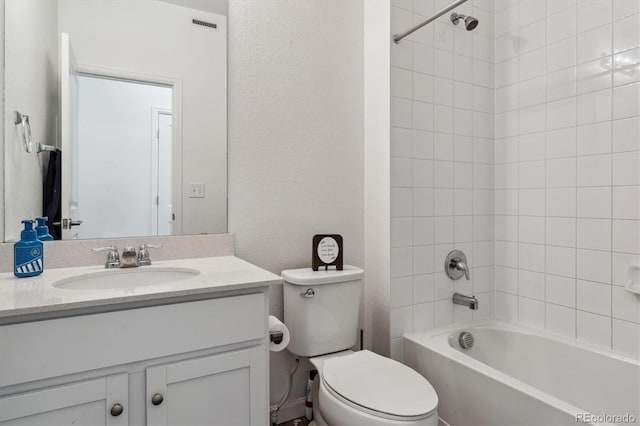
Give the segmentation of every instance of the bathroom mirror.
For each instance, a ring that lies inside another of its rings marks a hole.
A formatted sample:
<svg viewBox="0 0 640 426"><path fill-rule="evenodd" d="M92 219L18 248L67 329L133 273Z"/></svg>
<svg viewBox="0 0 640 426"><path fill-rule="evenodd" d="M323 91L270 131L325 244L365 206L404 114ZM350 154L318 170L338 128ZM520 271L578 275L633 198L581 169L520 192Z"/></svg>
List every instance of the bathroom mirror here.
<svg viewBox="0 0 640 426"><path fill-rule="evenodd" d="M4 106L4 227L5 241L14 241L20 237L21 220L47 214L51 233L58 239L76 239L214 233L227 232L227 0L4 0L5 101Z"/></svg>

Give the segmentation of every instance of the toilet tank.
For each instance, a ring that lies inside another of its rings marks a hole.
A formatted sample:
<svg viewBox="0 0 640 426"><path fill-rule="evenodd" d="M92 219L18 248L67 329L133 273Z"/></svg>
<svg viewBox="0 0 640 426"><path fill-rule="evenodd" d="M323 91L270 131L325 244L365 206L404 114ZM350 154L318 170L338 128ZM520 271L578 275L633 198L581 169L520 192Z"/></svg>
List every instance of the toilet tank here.
<svg viewBox="0 0 640 426"><path fill-rule="evenodd" d="M287 349L296 356L312 357L348 349L356 344L358 333L358 321L363 274L363 270L354 266L344 265L343 271L325 270L314 271L310 268L286 270L281 273L284 281L284 321L290 332L290 342Z"/></svg>

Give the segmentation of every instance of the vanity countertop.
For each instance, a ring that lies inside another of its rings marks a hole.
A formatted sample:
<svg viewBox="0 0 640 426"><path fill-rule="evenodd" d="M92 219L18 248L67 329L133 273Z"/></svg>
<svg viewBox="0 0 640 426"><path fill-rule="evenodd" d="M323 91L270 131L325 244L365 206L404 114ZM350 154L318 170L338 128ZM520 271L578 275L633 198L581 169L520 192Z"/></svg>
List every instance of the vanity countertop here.
<svg viewBox="0 0 640 426"><path fill-rule="evenodd" d="M199 274L179 281L127 288L89 289L67 289L55 287L54 283L65 279L103 272L133 271L130 269L105 269L103 265L97 266L53 269L45 270L40 276L29 278L17 278L11 273L0 273L0 323L15 322L17 316L40 317L51 315L57 316L71 310L91 313L92 308L97 310L119 305L166 303L170 300L178 300L188 298L207 298L216 297L216 293L228 295L238 292L246 292L282 282L280 277L234 256L174 260L154 262L152 266L137 267L140 271L146 268L184 268L198 270Z"/></svg>

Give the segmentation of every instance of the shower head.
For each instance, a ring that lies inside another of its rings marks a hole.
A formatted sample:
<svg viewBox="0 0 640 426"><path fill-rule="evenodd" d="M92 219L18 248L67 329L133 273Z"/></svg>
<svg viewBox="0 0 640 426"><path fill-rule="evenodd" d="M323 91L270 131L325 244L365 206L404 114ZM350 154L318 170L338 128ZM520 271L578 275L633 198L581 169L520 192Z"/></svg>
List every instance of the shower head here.
<svg viewBox="0 0 640 426"><path fill-rule="evenodd" d="M479 21L475 18L471 16L461 15L463 14L452 13L450 17L452 22L454 25L458 25L458 23L460 19L464 19L465 27L467 31L471 31L475 29L478 25Z"/></svg>

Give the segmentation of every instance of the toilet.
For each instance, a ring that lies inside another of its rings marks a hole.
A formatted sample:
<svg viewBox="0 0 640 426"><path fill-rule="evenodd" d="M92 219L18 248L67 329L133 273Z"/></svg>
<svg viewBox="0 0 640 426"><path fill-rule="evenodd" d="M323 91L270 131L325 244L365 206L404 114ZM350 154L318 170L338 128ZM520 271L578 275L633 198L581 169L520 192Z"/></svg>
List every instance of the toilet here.
<svg viewBox="0 0 640 426"><path fill-rule="evenodd" d="M430 383L418 373L405 365L367 350L355 351L350 350L358 341L358 321L363 274L363 270L357 267L345 265L343 270L324 270L314 271L310 268L286 270L281 273L284 280L284 321L290 332L289 351L295 355L308 358L318 371L313 393L315 425L375 426L380 425L438 425L437 411L438 397Z"/></svg>

